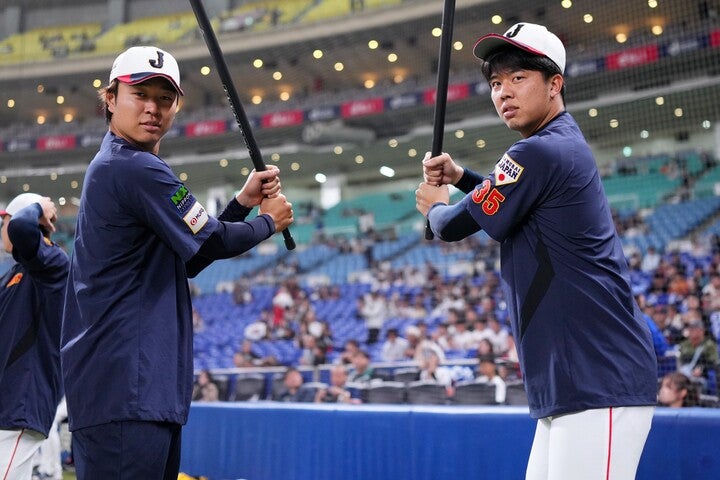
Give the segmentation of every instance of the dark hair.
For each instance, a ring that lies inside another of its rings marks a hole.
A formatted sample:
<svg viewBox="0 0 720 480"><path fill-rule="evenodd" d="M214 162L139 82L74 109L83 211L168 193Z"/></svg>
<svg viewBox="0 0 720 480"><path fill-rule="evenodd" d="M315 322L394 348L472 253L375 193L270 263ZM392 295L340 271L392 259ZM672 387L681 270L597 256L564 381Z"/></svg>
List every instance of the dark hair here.
<svg viewBox="0 0 720 480"><path fill-rule="evenodd" d="M486 80L489 81L491 76L496 73L502 71L514 71L519 70L538 71L542 73L545 80L548 80L557 74L563 74L558 65L549 58L545 56L537 55L511 45L506 45L497 49L486 57L481 63L481 70ZM564 105L565 101L565 85L564 82L560 93Z"/></svg>
<svg viewBox="0 0 720 480"><path fill-rule="evenodd" d="M666 375L665 377L676 391L686 390L686 395L683 400L683 407L699 406L699 387L687 376L680 372L673 372Z"/></svg>
<svg viewBox="0 0 720 480"><path fill-rule="evenodd" d="M109 124L112 118L112 112L109 111L107 103L107 94L110 93L116 96L118 91L118 80L114 79L110 84L99 89L98 90L98 97L100 101L103 105L105 115L106 123Z"/></svg>

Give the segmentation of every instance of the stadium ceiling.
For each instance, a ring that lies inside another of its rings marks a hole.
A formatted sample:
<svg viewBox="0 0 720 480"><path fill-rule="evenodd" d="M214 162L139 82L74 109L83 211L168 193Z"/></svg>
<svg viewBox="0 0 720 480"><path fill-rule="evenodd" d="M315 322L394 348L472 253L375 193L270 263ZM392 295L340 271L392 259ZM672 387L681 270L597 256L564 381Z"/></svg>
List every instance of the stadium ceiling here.
<svg viewBox="0 0 720 480"><path fill-rule="evenodd" d="M417 0L404 3L402 7L373 10L319 25L302 25L255 32L220 34L219 41L249 115L300 107L306 100L266 101L259 106L250 105L251 92L264 92L268 98L278 93L282 83L271 80L274 71L283 72L282 85L294 92L311 92L307 106L327 101L335 104L368 94L361 82L370 76L388 84L400 71L411 91L433 87L439 39L429 33L441 23L442 1ZM379 141L371 144L345 144L343 154L333 153L332 146L309 146L301 141L301 128L261 129L255 134L268 164L273 153L279 154L284 183L304 188L315 186L314 173L347 175L352 183L376 182L379 165L393 165L399 178L419 176L418 162L431 143L432 106L422 106L385 114L353 118L347 126L374 130ZM618 12L627 10L627 0L608 0L595 10L593 23L584 23L581 7L563 8L560 1L502 0L457 0L454 40L462 42L463 48L453 52L450 81L479 81L478 63L470 51L479 35L489 32L501 32L518 20L546 24L570 45L569 59L618 48L614 38ZM48 118L57 119L67 108L73 108L79 132L87 120L96 125L99 113L93 79L106 79L113 56L96 56L49 63L39 62L0 67L0 126L33 124L39 112L47 112ZM654 94L683 97L694 122L718 110L700 95L686 96L687 86L652 81L671 76L656 69L651 75L638 76L636 71L605 74L602 83L617 85L617 92L601 92L595 75L568 80L568 109L579 112L603 102L619 116L626 115L634 125L624 124L628 135L641 130L643 121L651 111ZM490 165L517 136L505 128L496 117L489 100L475 97L448 105L445 150L467 160L465 164L479 168ZM244 180L237 166L248 164L242 138L236 133L201 141L184 138L168 139L163 143L162 154L170 163L186 172L196 190L224 181L238 185ZM164 46L179 58L186 95L178 120L208 104L222 108L228 105L200 34L193 41ZM46 179L48 172L61 171L80 177L95 148L52 153L32 152L0 154L0 171L21 171L31 166L38 191L55 192L59 187ZM630 31L646 31L652 19L663 18L666 24L685 25L697 22L695 8L678 8L675 2L661 2L657 9L622 21ZM713 90L711 98L719 98L718 53L711 53L709 57L693 63L699 70L686 72L699 89ZM615 130L610 136L601 120L584 119L581 123L589 139L599 145L628 141ZM58 0L23 0L23 5L52 6L65 2ZM5 98L21 99L17 108L5 109ZM712 11L720 11L720 0L704 1ZM479 154L475 139L489 139L485 149ZM381 47L373 51L367 48L369 39L376 39ZM303 162L298 172L287 168L291 161ZM257 69L251 65L255 58L263 59L265 67ZM331 69L334 62L343 61L344 69L338 72ZM401 147L388 150L388 140L396 139ZM312 57L318 48L325 52L321 62ZM230 168L218 167L218 159L227 158ZM202 66L211 66L211 75L203 76L200 72ZM501 25L491 23L492 15L503 16ZM398 62L387 62L388 53L397 53ZM55 104L56 95L64 95L64 105ZM353 160L359 154L365 159L361 167ZM408 157L411 147L418 151L417 157ZM322 92L314 91L321 77ZM42 82L44 93L36 92ZM643 41L653 41L649 33ZM462 129L464 137L454 135Z"/></svg>

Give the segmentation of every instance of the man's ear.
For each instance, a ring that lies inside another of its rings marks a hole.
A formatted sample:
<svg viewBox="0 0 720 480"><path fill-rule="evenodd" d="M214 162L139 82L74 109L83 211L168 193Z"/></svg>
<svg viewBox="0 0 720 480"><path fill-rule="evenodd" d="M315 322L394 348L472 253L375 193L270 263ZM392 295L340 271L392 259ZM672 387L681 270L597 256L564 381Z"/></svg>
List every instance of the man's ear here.
<svg viewBox="0 0 720 480"><path fill-rule="evenodd" d="M564 84L564 80L563 76L559 74L555 74L550 80L550 86L551 88L550 92L551 98L554 98L561 93Z"/></svg>
<svg viewBox="0 0 720 480"><path fill-rule="evenodd" d="M117 94L117 93L109 91L108 90L105 94L105 102L107 106L108 107L106 107L109 112L114 113Z"/></svg>

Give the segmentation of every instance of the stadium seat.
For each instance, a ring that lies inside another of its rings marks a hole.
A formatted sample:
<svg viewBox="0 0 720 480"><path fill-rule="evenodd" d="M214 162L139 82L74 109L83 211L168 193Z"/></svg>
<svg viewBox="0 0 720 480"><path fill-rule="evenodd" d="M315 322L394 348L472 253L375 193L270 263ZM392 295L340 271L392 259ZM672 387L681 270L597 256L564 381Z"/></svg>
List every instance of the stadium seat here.
<svg viewBox="0 0 720 480"><path fill-rule="evenodd" d="M506 398L506 403L509 405L528 405L528 400L526 391L522 382L507 383Z"/></svg>
<svg viewBox="0 0 720 480"><path fill-rule="evenodd" d="M407 385L407 402L410 404L432 404L439 405L447 403L447 394L445 386L434 382L420 380L418 381L412 382Z"/></svg>
<svg viewBox="0 0 720 480"><path fill-rule="evenodd" d="M258 400L264 398L265 388L265 377L260 374L254 374L252 375L244 375L238 376L235 380L235 387L232 396L228 400L235 401Z"/></svg>
<svg viewBox="0 0 720 480"><path fill-rule="evenodd" d="M373 383L365 389L365 399L367 403L380 404L400 404L405 403L405 383L397 381L385 381L378 383Z"/></svg>
<svg viewBox="0 0 720 480"><path fill-rule="evenodd" d="M416 381L419 379L420 372L418 368L414 367L407 367L405 368L400 368L396 369L393 373L393 380L397 382L402 382L405 384Z"/></svg>
<svg viewBox="0 0 720 480"><path fill-rule="evenodd" d="M497 404L495 400L496 389L495 385L486 383L472 381L458 384L455 389L454 402L461 405L495 405Z"/></svg>

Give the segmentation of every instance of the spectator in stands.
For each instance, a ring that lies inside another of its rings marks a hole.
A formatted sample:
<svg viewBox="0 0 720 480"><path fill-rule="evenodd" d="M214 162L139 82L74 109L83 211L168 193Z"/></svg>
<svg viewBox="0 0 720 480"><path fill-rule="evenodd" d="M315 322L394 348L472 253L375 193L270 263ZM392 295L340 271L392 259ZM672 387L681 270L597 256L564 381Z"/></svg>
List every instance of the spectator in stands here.
<svg viewBox="0 0 720 480"><path fill-rule="evenodd" d="M314 402L314 394L313 390L307 388L303 388L304 380L302 375L299 370L293 367L289 367L286 371L283 378L283 388L276 401L285 402L300 402L304 403L309 402Z"/></svg>
<svg viewBox="0 0 720 480"><path fill-rule="evenodd" d="M538 420L526 474L527 480L544 479L559 470L575 478L588 478L610 465L609 477L634 478L651 423L657 398L657 364L648 327L635 304L627 264L593 155L574 118L565 110L564 87L565 49L560 39L541 25L518 23L504 33L484 35L474 46L496 110L503 122L522 136L497 162L491 174L484 176L457 165L447 153L423 159L424 182L416 189L416 205L437 237L451 243L482 230L501 243L502 277L509 293L507 298L532 417ZM610 462L601 439L606 437L609 417L614 436ZM459 202L450 205L449 183L467 194Z"/></svg>
<svg viewBox="0 0 720 480"><path fill-rule="evenodd" d="M360 351L360 346L358 341L354 339L350 339L345 342L342 352L340 354L340 363L347 365L352 364L355 354Z"/></svg>
<svg viewBox="0 0 720 480"><path fill-rule="evenodd" d="M443 349L433 340L423 335L423 329L416 325L408 325L405 330L405 337L408 342L408 346L405 352L405 358L414 360L417 363L423 359L426 352L431 351L435 352L441 362L445 360L445 355Z"/></svg>
<svg viewBox="0 0 720 480"><path fill-rule="evenodd" d="M476 378L476 382L490 384L495 386L495 402L498 404L504 404L506 400L506 391L507 389L505 381L498 375L498 371L494 356L488 355L478 356L478 375Z"/></svg>
<svg viewBox="0 0 720 480"><path fill-rule="evenodd" d="M453 349L451 342L452 339L448 327L448 323L443 322L438 324L435 329L432 333L430 338L432 342L436 343L440 348L444 352Z"/></svg>
<svg viewBox="0 0 720 480"><path fill-rule="evenodd" d="M660 263L662 257L654 246L649 246L646 252L643 256L641 261L640 268L643 272L650 273L654 272L658 267Z"/></svg>
<svg viewBox="0 0 720 480"><path fill-rule="evenodd" d="M352 356L352 362L353 368L348 381L355 383L370 383L371 380L377 378L375 370L370 363L370 356L365 350L359 350Z"/></svg>
<svg viewBox="0 0 720 480"><path fill-rule="evenodd" d="M384 325L387 308L386 299L376 287L373 287L370 293L366 294L360 301L359 313L364 320L368 330L367 344L371 345L377 342L379 334Z"/></svg>
<svg viewBox="0 0 720 480"><path fill-rule="evenodd" d="M470 329L468 329L467 323L463 316L455 325L455 330L451 337L451 341L450 343L452 348L458 350L466 350L474 348L476 346L475 337Z"/></svg>
<svg viewBox="0 0 720 480"><path fill-rule="evenodd" d="M720 310L720 274L714 272L710 277L709 283L702 288L703 304L703 308L710 311L716 311Z"/></svg>
<svg viewBox="0 0 720 480"><path fill-rule="evenodd" d="M318 346L316 337L309 333L302 334L300 346L300 355L299 364L306 366L317 366L326 363L326 355L324 349Z"/></svg>
<svg viewBox="0 0 720 480"><path fill-rule="evenodd" d="M719 365L718 356L718 344L711 338L705 335L705 326L702 320L698 319L694 319L687 324L686 331L686 339L679 344L679 356L680 372L684 374L693 380L698 381L706 385L710 376L716 379Z"/></svg>
<svg viewBox="0 0 720 480"><path fill-rule="evenodd" d="M233 365L237 368L245 368L259 366L268 364L266 359L263 359L253 351L253 342L249 339L244 339L241 343L240 348L233 356Z"/></svg>
<svg viewBox="0 0 720 480"><path fill-rule="evenodd" d="M348 380L348 371L346 366L342 364L337 364L332 367L330 371L330 385L326 388L316 390L314 402L319 403L357 403L352 397L351 392L345 388Z"/></svg>
<svg viewBox="0 0 720 480"><path fill-rule="evenodd" d="M447 367L441 365L441 361L437 353L429 349L422 357L418 365L420 370L419 379L425 381L430 381L435 382L449 388L452 386L453 378L451 370Z"/></svg>
<svg viewBox="0 0 720 480"><path fill-rule="evenodd" d="M69 264L68 256L51 238L56 229L57 208L50 198L31 193L23 193L12 199L5 208L0 210L0 235L4 251L12 255L12 260L7 271L3 271L0 292L0 474L3 478L27 480L32 476L32 457L49 434L62 394L62 382L59 357L60 332L63 303Z"/></svg>
<svg viewBox="0 0 720 480"><path fill-rule="evenodd" d="M496 355L502 355L508 347L508 330L501 325L495 314L490 314L486 316L487 324L485 331L485 337L493 344L493 348Z"/></svg>
<svg viewBox="0 0 720 480"><path fill-rule="evenodd" d="M404 338L400 336L397 328L389 328L386 332L386 338L382 346L380 356L382 361L387 362L393 362L405 360L405 351L408 346L408 341Z"/></svg>
<svg viewBox="0 0 720 480"><path fill-rule="evenodd" d="M217 401L219 398L219 386L208 369L202 369L199 373L193 387L192 397L192 401Z"/></svg>
<svg viewBox="0 0 720 480"><path fill-rule="evenodd" d="M678 372L673 372L665 375L662 379L658 395L658 404L662 406L674 408L689 407L697 406L699 403L699 386L692 381L689 377L682 373Z"/></svg>
<svg viewBox="0 0 720 480"><path fill-rule="evenodd" d="M294 300L288 289L285 285L280 285L272 300L273 312L272 328L274 330L278 328L282 325L286 325L286 311L291 309L294 305Z"/></svg>
<svg viewBox="0 0 720 480"><path fill-rule="evenodd" d="M245 305L250 304L253 300L252 292L248 286L246 280L242 279L236 279L233 283L232 296L234 303L238 305Z"/></svg>
<svg viewBox="0 0 720 480"><path fill-rule="evenodd" d="M652 338L655 352L657 357L663 357L669 348L668 342L662 330L664 326L664 313L663 315L664 308L659 310L660 314L658 317L658 321L662 322L662 326L659 325L654 318L647 313L648 310L655 312L656 310L652 307L643 308L644 302L644 296L640 295L635 297L642 311L642 314L649 328Z"/></svg>
<svg viewBox="0 0 720 480"><path fill-rule="evenodd" d="M252 173L218 218L213 218L159 155L161 140L172 127L182 94L179 67L173 55L154 46L130 47L114 60L108 84L98 91L109 128L96 155L86 170L78 215L62 325L61 355L74 457L79 480L125 476L129 478L176 478L179 470L182 429L189 413L193 378L192 304L187 282L215 260L239 256L293 223L292 207L282 193L276 166ZM254 207L259 207L258 216L246 220Z"/></svg>

